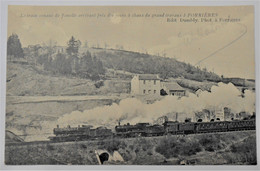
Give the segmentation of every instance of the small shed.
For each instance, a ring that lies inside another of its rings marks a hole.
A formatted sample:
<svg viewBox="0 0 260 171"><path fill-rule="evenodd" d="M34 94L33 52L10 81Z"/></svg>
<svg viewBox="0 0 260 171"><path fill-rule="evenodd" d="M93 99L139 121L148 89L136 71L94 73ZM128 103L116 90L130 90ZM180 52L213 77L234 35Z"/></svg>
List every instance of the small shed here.
<svg viewBox="0 0 260 171"><path fill-rule="evenodd" d="M185 96L186 94L186 90L180 86L177 82L163 82L162 85L163 90L169 95L176 96Z"/></svg>

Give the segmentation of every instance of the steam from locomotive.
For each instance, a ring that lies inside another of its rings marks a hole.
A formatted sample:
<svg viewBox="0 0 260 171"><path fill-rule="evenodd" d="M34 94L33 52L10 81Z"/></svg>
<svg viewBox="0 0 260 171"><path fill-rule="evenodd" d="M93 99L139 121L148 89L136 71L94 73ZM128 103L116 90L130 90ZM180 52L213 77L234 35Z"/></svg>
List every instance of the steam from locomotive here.
<svg viewBox="0 0 260 171"><path fill-rule="evenodd" d="M176 112L185 117L193 118L195 113L204 109L218 109L226 107L230 108L232 112L237 113L242 111L247 112L252 114L255 110L255 93L246 89L243 95L242 95L241 91L236 88L232 83L226 84L220 83L216 86L212 86L211 91L199 91L195 94L191 93L187 96L180 98L173 96L167 96L161 100L155 102L151 104L146 104L139 100L135 98L129 98L121 100L118 104L114 103L110 105L99 107L81 112L82 111L74 111L68 114L66 114L58 119L58 124L62 126L70 125L89 124L95 127L101 126L105 126L109 128L113 128L119 121L123 124L128 122L132 124L140 122L148 122L152 123L154 121L158 118L165 115L170 117L172 113L176 113Z"/></svg>

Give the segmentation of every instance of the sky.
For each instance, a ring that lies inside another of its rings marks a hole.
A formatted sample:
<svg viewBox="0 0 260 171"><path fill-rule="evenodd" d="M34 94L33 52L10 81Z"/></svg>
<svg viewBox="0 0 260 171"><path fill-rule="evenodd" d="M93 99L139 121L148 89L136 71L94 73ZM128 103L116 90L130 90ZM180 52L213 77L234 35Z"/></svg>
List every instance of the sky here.
<svg viewBox="0 0 260 171"><path fill-rule="evenodd" d="M144 52L151 54L159 54L203 68L205 67L209 70L226 77L230 77L255 78L254 26L254 6L205 7L112 7L89 7L83 6L79 7L63 6L58 7L44 6L9 6L8 11L8 36L15 32L19 37L23 47L35 44L41 44L50 40L56 41L58 45L65 46L72 35L83 43L87 41L90 46L99 44L100 47L104 47L105 42L110 48L114 48L118 45L123 46L125 50ZM211 21L200 21L205 17L196 16L199 15L212 14ZM231 23L223 20L228 18L233 19ZM175 22L168 22L176 20Z"/></svg>

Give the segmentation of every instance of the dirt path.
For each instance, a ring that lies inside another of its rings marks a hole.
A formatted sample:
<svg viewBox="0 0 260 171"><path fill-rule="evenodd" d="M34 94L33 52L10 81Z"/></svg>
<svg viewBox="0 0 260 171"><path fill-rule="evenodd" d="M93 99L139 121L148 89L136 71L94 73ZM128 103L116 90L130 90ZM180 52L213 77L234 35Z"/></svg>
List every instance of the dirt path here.
<svg viewBox="0 0 260 171"><path fill-rule="evenodd" d="M124 98L124 96L120 97L122 96L7 96L7 100L8 104L14 104L31 103L49 102L58 102L62 101L63 102L78 101L95 100L114 100Z"/></svg>

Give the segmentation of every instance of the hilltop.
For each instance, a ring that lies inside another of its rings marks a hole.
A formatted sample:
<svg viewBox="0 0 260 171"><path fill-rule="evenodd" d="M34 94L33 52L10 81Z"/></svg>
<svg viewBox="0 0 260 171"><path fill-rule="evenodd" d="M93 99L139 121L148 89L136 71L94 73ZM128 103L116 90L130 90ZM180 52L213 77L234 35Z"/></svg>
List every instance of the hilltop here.
<svg viewBox="0 0 260 171"><path fill-rule="evenodd" d="M182 62L177 61L176 59L150 55L141 53L122 50L95 48L85 48L81 49L81 54L90 53L95 59L95 61L100 61L105 72L97 77L98 79L94 80L79 72L75 74L61 73L51 70L45 69L48 63L40 62L34 62L28 61L29 57L20 61L8 61L7 70L7 95L18 96L24 96L67 95L105 95L126 94L130 92L130 83L131 79L134 74L158 74L163 79L170 79L179 83L183 87L190 91L194 92L199 89L205 90L209 91L212 85L216 85L218 81L231 82L237 86L250 87L254 87L254 80L247 80L239 78L233 79L221 78L216 74ZM41 54L33 58L42 59L42 56L46 56L46 54ZM32 54L26 52L27 56Z"/></svg>
<svg viewBox="0 0 260 171"><path fill-rule="evenodd" d="M202 69L183 62L181 62L173 58L160 56L152 55L146 53L142 53L123 50L109 49L96 48L92 49L85 49L85 51L88 50L95 54L98 59L102 61L103 65L107 68L118 70L123 70L131 73L142 74L156 74L160 75L160 77L164 79L169 78L183 78L191 80L200 81L209 81L218 82L222 80L218 75L214 73L209 71L205 68Z"/></svg>

